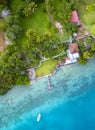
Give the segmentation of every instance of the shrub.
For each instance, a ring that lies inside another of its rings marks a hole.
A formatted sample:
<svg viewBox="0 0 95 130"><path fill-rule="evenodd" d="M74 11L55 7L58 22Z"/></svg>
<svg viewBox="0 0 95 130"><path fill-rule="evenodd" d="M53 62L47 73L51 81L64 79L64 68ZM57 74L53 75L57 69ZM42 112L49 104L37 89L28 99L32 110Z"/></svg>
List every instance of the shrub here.
<svg viewBox="0 0 95 130"><path fill-rule="evenodd" d="M86 64L88 60L82 57L79 57L78 60L79 63L82 64Z"/></svg>
<svg viewBox="0 0 95 130"><path fill-rule="evenodd" d="M36 2L31 2L27 3L27 4L24 9L23 11L23 15L27 17L31 16L35 11L36 7L37 9L37 4L34 3Z"/></svg>
<svg viewBox="0 0 95 130"><path fill-rule="evenodd" d="M7 28L6 32L6 36L7 35L9 39L14 40L22 35L22 30L21 26L17 25L13 24L15 25L11 25L13 26Z"/></svg>
<svg viewBox="0 0 95 130"><path fill-rule="evenodd" d="M0 30L5 31L6 29L6 25L4 21L4 20L1 19L0 22Z"/></svg>
<svg viewBox="0 0 95 130"><path fill-rule="evenodd" d="M93 44L92 42L91 49L93 51L95 51L95 41Z"/></svg>
<svg viewBox="0 0 95 130"><path fill-rule="evenodd" d="M69 22L65 24L65 28L67 32L70 32L68 33L72 35L73 33L78 31L78 28L76 23L71 23Z"/></svg>
<svg viewBox="0 0 95 130"><path fill-rule="evenodd" d="M83 57L84 59L88 59L92 56L90 51L84 51L83 53Z"/></svg>

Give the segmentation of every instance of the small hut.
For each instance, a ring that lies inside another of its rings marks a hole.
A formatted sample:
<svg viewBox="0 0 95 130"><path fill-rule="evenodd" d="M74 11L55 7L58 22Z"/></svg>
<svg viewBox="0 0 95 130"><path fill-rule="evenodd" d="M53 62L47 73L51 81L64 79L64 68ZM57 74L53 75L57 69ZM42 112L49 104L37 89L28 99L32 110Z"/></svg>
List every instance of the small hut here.
<svg viewBox="0 0 95 130"><path fill-rule="evenodd" d="M76 10L72 12L71 21L73 23L79 23L79 19L77 11Z"/></svg>

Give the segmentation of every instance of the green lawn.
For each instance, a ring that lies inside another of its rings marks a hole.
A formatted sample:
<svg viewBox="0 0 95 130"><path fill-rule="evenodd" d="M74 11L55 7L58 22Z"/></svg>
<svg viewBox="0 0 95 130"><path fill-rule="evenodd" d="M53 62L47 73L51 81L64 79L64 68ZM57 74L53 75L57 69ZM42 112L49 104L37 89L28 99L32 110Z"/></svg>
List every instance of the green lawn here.
<svg viewBox="0 0 95 130"><path fill-rule="evenodd" d="M36 69L36 75L39 76L46 75L50 74L54 72L54 68L58 65L59 61L58 59L50 59L50 60L42 62L42 64L40 68Z"/></svg>
<svg viewBox="0 0 95 130"><path fill-rule="evenodd" d="M87 12L85 15L84 13L84 21L86 25L87 25L89 30L91 34L95 35L95 11L91 12Z"/></svg>
<svg viewBox="0 0 95 130"><path fill-rule="evenodd" d="M86 9L86 7L87 5L95 3L95 0L80 0L78 4L79 4L78 9L77 7L79 15L79 16L82 21L85 25L87 25L88 28L90 33L94 35L95 35L95 11L88 12Z"/></svg>
<svg viewBox="0 0 95 130"><path fill-rule="evenodd" d="M22 38L21 36L18 40L17 38L17 43L22 43L22 45L24 41L25 43L26 38L25 34L26 36L26 31L30 28L31 28L35 31L39 33L49 32L49 29L47 28L49 23L49 20L47 15L44 11L43 13L43 5L44 4L40 5L36 12L30 17L29 18L25 17L21 18L20 23L23 29L23 33Z"/></svg>
<svg viewBox="0 0 95 130"><path fill-rule="evenodd" d="M31 28L36 31L42 33L50 31L48 29L48 27L49 21L47 13L43 11L44 7L44 4L40 4L42 5L38 5L40 6L38 7L36 12L30 17L25 17L21 19L21 24L23 27L24 31L25 31L30 28Z"/></svg>

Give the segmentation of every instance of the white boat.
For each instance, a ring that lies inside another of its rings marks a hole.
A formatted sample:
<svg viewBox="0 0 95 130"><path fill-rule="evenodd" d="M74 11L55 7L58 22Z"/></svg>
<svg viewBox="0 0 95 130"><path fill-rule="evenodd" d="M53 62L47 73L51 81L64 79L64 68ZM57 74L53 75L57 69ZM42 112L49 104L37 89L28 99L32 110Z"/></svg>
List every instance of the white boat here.
<svg viewBox="0 0 95 130"><path fill-rule="evenodd" d="M39 122L41 118L41 114L39 113L37 117L37 122Z"/></svg>

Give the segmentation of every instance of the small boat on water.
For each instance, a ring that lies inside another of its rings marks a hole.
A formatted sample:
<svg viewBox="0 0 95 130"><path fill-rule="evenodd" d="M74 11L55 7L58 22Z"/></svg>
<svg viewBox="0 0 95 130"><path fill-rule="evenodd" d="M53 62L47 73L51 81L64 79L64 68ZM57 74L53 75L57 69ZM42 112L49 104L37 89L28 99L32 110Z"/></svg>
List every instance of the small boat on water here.
<svg viewBox="0 0 95 130"><path fill-rule="evenodd" d="M37 122L39 122L41 118L41 114L39 113L37 117Z"/></svg>

